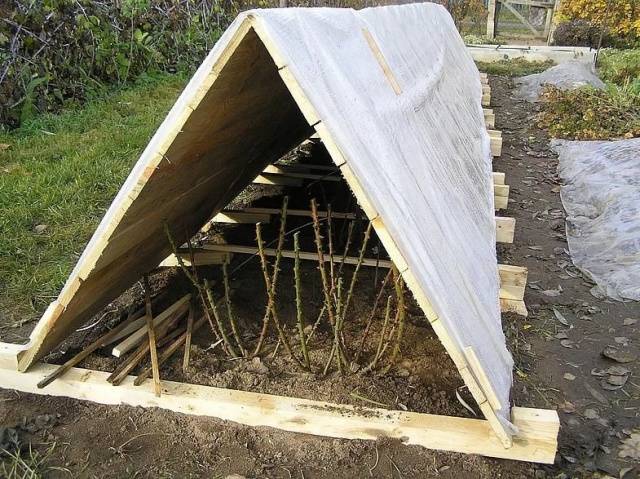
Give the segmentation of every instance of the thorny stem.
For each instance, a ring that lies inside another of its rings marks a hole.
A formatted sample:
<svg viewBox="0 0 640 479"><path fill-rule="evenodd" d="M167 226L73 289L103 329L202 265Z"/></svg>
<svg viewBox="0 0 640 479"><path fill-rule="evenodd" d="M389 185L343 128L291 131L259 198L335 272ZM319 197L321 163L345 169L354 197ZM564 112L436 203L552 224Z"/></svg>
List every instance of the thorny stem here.
<svg viewBox="0 0 640 479"><path fill-rule="evenodd" d="M336 290L337 290L336 311L336 325L334 329L334 339L331 351L322 373L326 375L329 367L335 354L336 357L337 365L340 372L342 375L344 373L343 364L339 355L336 355L336 351L340 351L341 347L340 336L341 317L342 301L342 278L338 278Z"/></svg>
<svg viewBox="0 0 640 479"><path fill-rule="evenodd" d="M359 256L357 264L351 279L350 285L344 307L342 312L343 320L346 315L353 293L358 273L361 267L366 251L367 244L370 237L372 227L372 223L370 221L365 232L362 245Z"/></svg>
<svg viewBox="0 0 640 479"><path fill-rule="evenodd" d="M207 298L216 323L218 327L223 341L232 357L238 357L238 355L234 348L225 331L223 327L211 289L207 280L205 278L204 283L204 288L206 292Z"/></svg>
<svg viewBox="0 0 640 479"><path fill-rule="evenodd" d="M230 296L230 292L228 272L227 267L227 261L225 261L222 266L223 276L224 289L225 293L225 300L228 318L232 331L235 341L243 357L247 357L247 352L243 345L239 334L237 325L235 317L233 313Z"/></svg>
<svg viewBox="0 0 640 479"><path fill-rule="evenodd" d="M301 289L300 260L299 231L294 236L294 247L295 255L294 270L295 284L296 300L297 322L301 346L302 353L305 365L307 369L310 369L310 361L305 336L304 328L305 328L302 308Z"/></svg>
<svg viewBox="0 0 640 479"><path fill-rule="evenodd" d="M262 327L258 341L252 356L257 356L261 350L267 334L271 310L269 301L275 301L275 289L277 282L281 257L281 252L284 244L285 234L288 197L284 197L281 210L279 235L273 272L273 280L269 280L268 263L261 260L264 255L264 244L261 233L261 223L256 224L256 236L264 279L268 297L268 302L262 322Z"/></svg>
<svg viewBox="0 0 640 479"><path fill-rule="evenodd" d="M198 292L198 295L202 304L204 312L213 333L217 340L221 340L221 335L215 326L211 317L204 292L202 286L199 282L196 270L194 265L194 274L192 275L186 267L179 253L174 240L172 236L167 223L165 221L164 225L165 233L170 244L171 248L180 268ZM189 242L189 246L191 249L190 242Z"/></svg>
<svg viewBox="0 0 640 479"><path fill-rule="evenodd" d="M381 299L386 288L388 282L392 275L392 269L390 269L384 279L380 289L376 298L371 312L368 318L356 355L354 361L358 360L363 351L364 345L368 336L371 326L377 310L378 305Z"/></svg>
<svg viewBox="0 0 640 479"><path fill-rule="evenodd" d="M331 327L332 326L335 336L337 324L331 298L331 292L329 287L324 262L325 264L322 242L322 237L320 233L320 226L318 217L317 204L314 198L311 201L311 210L313 222L313 226L318 258L320 272L325 300L325 305ZM347 364L343 354L342 348L338 346L338 356L341 366L343 362Z"/></svg>
<svg viewBox="0 0 640 479"><path fill-rule="evenodd" d="M304 369L305 366L302 363L295 355L288 339L279 321L275 305L275 290L274 286L277 279L277 274L279 261L281 254L281 249L279 246L276 257L276 262L274 266L274 282L270 280L267 270L267 260L262 239L260 222L256 226L261 264L268 294L267 308L267 312L272 318L280 340L290 356L296 363Z"/></svg>
<svg viewBox="0 0 640 479"><path fill-rule="evenodd" d="M389 321L391 308L391 303L392 297L388 296L386 305L385 316L382 329L380 335L376 352L373 359L364 371L370 371L374 369L382 355L383 351L383 345Z"/></svg>
<svg viewBox="0 0 640 479"><path fill-rule="evenodd" d="M404 281L394 266L394 276L396 276L395 287L397 297L398 319L398 328L392 352L387 366L383 372L386 374L395 362L400 350L400 345L404 330L405 320L406 315L405 313L404 290Z"/></svg>
<svg viewBox="0 0 640 479"><path fill-rule="evenodd" d="M345 247L340 264L338 269L337 276L340 277L347 257L351 242L354 229L354 221L350 221L349 223L346 242Z"/></svg>

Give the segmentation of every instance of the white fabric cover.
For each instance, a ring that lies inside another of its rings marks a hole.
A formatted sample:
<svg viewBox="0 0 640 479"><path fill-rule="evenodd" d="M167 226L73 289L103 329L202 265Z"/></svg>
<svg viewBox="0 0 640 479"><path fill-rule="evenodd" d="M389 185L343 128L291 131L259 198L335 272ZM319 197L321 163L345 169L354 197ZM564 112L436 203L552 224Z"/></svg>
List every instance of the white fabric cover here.
<svg viewBox="0 0 640 479"><path fill-rule="evenodd" d="M591 86L597 89L604 89L605 85L595 73L592 65L583 61L576 60L557 65L550 68L541 73L529 75L516 79L516 83L519 87L516 91L516 97L532 102L537 102L545 86L553 86L563 90L571 90L586 86Z"/></svg>
<svg viewBox="0 0 640 479"><path fill-rule="evenodd" d="M277 46L285 61L347 160L432 304L460 351L472 345L503 406L501 413L504 419L509 419L509 396L512 379L512 359L505 346L500 313L490 148L481 106L482 90L478 72L448 12L438 4L425 3L358 10L336 9L281 9L252 11ZM362 33L364 27L371 33L402 90L400 96L395 93Z"/></svg>
<svg viewBox="0 0 640 479"><path fill-rule="evenodd" d="M594 293L604 294L618 301L631 300L640 301L640 161L640 138L615 141L573 141L555 140L552 145L559 156L558 172L564 183L561 189L561 198L567 214L567 240L573 263L597 283Z"/></svg>

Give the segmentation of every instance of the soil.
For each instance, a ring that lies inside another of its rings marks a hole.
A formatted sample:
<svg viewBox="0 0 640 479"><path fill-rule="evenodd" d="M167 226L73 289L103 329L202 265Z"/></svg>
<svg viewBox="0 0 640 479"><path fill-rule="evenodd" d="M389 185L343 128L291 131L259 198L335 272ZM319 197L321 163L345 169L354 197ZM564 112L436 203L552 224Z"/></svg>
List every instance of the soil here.
<svg viewBox="0 0 640 479"><path fill-rule="evenodd" d="M515 244L498 246L500 262L529 267L529 280L525 299L530 316L503 315L503 326L517 366L512 396L516 405L558 409L561 417L560 451L553 467L432 451L391 441L348 441L289 433L267 428L251 428L210 418L193 417L155 409L104 406L63 398L50 398L0 389L0 441L3 427L17 429L20 441L47 455L50 477L223 477L236 473L247 477L308 478L393 477L399 478L588 477L600 476L637 477L638 468L629 461L618 457L619 444L639 425L640 389L635 379L639 372L637 361L622 365L632 371L624 387L613 391L602 387L599 372L617 364L600 354L609 345L638 354L639 323L623 326L624 318L640 318L640 304L606 301L590 295L592 284L571 265L567 252L555 156L548 148L548 136L534 125L535 106L512 98L513 82L501 77L491 77L492 99L497 128L503 132L503 152L493 169L504 172L511 188L509 209L500 214L517 218ZM178 356L162 366L163 379L367 406L379 403L391 408L467 417L471 415L456 398L456 392L473 405L453 365L416 305L410 301L400 360L387 374L362 372L374 354L385 308L380 304L364 351L353 367L359 373L340 376L332 364L326 377L320 373L330 353L332 336L323 321L310 342L314 373L302 371L289 360L282 347L275 357L276 337L269 336L260 360L229 360L213 341L206 324L195 337L189 370L183 373ZM231 299L244 343L254 346L267 300L259 262L237 256L231 266ZM349 344L360 338L386 270L361 269L352 305L353 322L346 325L345 340ZM308 333L322 303L322 291L315 266L302 262L303 301ZM176 271L166 271L153 276L153 289L166 291L157 302L165 306L189 289L189 284ZM290 286L278 290L281 320L287 324L295 345L295 290ZM47 360L58 364L100 333L97 327L76 334ZM118 364L105 350L87 359L81 366L110 371ZM243 226L217 232L232 243L255 237L251 228ZM292 198L293 207L305 207L309 197L335 197L336 191L318 191L318 184L303 198ZM108 308L117 310L141 298L135 287ZM3 340L26 339L28 329L0 331ZM294 284L290 260L281 268L280 285ZM277 225L267 225L264 232L273 239ZM220 289L220 271L208 271ZM354 268L344 268L347 282ZM309 236L302 249L312 250ZM116 313L102 323L116 321Z"/></svg>

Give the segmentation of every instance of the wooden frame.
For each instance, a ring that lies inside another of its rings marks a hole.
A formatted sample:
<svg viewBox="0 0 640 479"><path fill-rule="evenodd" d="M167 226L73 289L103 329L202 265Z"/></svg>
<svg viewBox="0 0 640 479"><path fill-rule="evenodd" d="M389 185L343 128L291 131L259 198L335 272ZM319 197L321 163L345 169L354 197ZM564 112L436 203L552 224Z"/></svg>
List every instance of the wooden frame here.
<svg viewBox="0 0 640 479"><path fill-rule="evenodd" d="M559 5L559 0L541 1L543 0L489 0L488 5L487 30L487 38L494 39L498 33L497 24L498 16L498 12L501 6L505 7L515 16L517 20L529 30L531 34L524 37L527 38L543 39L549 43L551 41L552 33L553 16ZM537 30L514 6L517 5L525 5L545 9L545 21L543 30ZM517 35L509 35L514 37Z"/></svg>
<svg viewBox="0 0 640 479"><path fill-rule="evenodd" d="M131 406L156 407L184 414L213 417L254 427L267 426L287 431L348 439L374 440L384 437L399 439L408 445L419 445L427 448L515 460L553 463L557 446L558 420L556 411L521 408L513 408L512 419L520 434L514 439L512 447L505 449L491 429L487 421L374 408L361 407L181 383L162 380L162 397L156 397L150 381L134 387L135 376L128 376L117 388L107 382L108 373L78 368L73 368L42 390L37 388L37 383L57 368L53 365L39 364L27 373L20 373L15 370L16 355L20 348L0 342L0 377L4 387L27 393L67 397L112 405L126 404Z"/></svg>
<svg viewBox="0 0 640 479"><path fill-rule="evenodd" d="M558 421L556 412L515 408L500 402L472 348L459 345L434 309L356 175L326 126L305 94L263 25L249 14L236 28L224 49L207 60L161 127L141 158L142 168L134 170L127 183L123 202L112 208L90 244L93 248L81 259L57 300L52 303L38 325L28 349L4 347L0 350L16 356L0 360L0 364L15 363L21 371L33 365L31 372L19 374L13 368L1 370L2 386L36 393L35 384L55 366L37 364L36 360L58 343L68 329L81 320L69 313L70 303L82 288L85 298L103 282L117 280L124 284L136 271L129 272L121 279L116 275L123 274L128 262L117 263L110 276L100 276L95 264L107 262L102 250L115 238L123 238L133 228L142 229L132 214L124 218L136 197L161 186L163 178L170 177L176 167L167 156L174 143L189 144L189 135L197 135L206 123L195 107L224 92L222 88L211 88L225 73L225 65L236 60L236 56L267 52L269 66L260 73L271 81L269 102L283 104L284 89L293 99L279 109L280 123L275 123L268 117L265 103L260 119L277 130L287 131L289 136L280 141L271 129L261 133L264 143L273 145L266 156L246 165L240 177L222 169L230 178L223 183L233 185L211 204L203 203L199 212L188 215L188 227L174 232L179 243L190 228L219 212L244 186L259 175L273 185L274 178L260 172L295 143L308 138L311 127L317 133L354 194L385 248L459 372L486 420L475 420L371 409L372 416L364 416L353 407L167 382L162 382L166 393L156 399L151 389L134 388L128 383L118 389L105 382L107 374L75 368L50 385L45 392L112 404L121 403L158 406L183 412L210 415L251 425L266 425L287 430L339 437L373 439L381 436L408 437L408 442L439 449L542 462L552 462L555 455ZM500 272L503 283L510 281L507 294L501 301L520 302L526 281L526 269ZM139 270L159 263L165 249L158 249L159 238L155 230L145 231L147 241L155 241L143 261L131 256ZM506 410L511 412L509 418L519 430L515 436L498 415ZM209 191L207 181L200 181L187 193ZM192 175L200 171L193 157L185 155L193 169ZM52 327L62 315L67 315L64 327ZM491 102L488 85L483 94L483 103ZM225 88L236 88L233 78L226 78ZM170 212L175 218L185 212L176 206ZM232 72L244 66L238 59ZM283 85L273 82L274 71ZM245 105L252 98L235 99ZM238 155L244 145L234 143ZM191 205L182 197L183 209ZM204 208L209 208L210 215L204 218ZM249 126L255 128L261 125L257 120ZM210 165L201 165L202 170L210 171ZM494 141L499 135L489 133Z"/></svg>

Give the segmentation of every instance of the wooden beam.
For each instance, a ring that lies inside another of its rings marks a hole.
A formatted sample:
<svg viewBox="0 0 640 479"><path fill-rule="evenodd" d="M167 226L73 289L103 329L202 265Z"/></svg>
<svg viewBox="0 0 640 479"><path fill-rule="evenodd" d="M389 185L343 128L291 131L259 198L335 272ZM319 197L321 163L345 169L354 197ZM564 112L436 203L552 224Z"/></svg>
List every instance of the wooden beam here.
<svg viewBox="0 0 640 479"><path fill-rule="evenodd" d="M230 255L228 254L218 253L206 250L198 249L193 254L195 266L220 265L230 260ZM160 263L157 267L175 267L179 266L178 261L174 254L171 254ZM181 250L179 253L182 260L186 266L192 266L191 257L190 252Z"/></svg>
<svg viewBox="0 0 640 479"><path fill-rule="evenodd" d="M514 239L515 231L515 226L516 222L515 218L507 217L502 217L496 216L496 241L502 243L513 243Z"/></svg>
<svg viewBox="0 0 640 479"><path fill-rule="evenodd" d="M501 281L500 297L507 299L517 299L522 300L527 278L527 269L522 267L498 264L498 269ZM231 253L255 255L259 252L257 246L248 246L228 244L205 244L202 248L212 251L223 253ZM364 258L362 262L363 266L373 267L377 266L381 268L389 268L393 265L391 260L379 260L375 258ZM300 251L300 258L304 260L318 261L316 252L308 252ZM358 258L353 256L346 256L344 263L354 265L358 263ZM291 250L282 250L281 255L285 258L295 258L295 252ZM276 248L264 248L265 256L276 256ZM338 263L342 261L342 257L339 255L334 256L334 262ZM402 268L402 265L397 265L399 271L405 271L407 267ZM327 254L324 261L330 261Z"/></svg>
<svg viewBox="0 0 640 479"><path fill-rule="evenodd" d="M496 14L497 0L488 0L488 8L487 25L487 29L486 36L490 39L494 39L496 34Z"/></svg>
<svg viewBox="0 0 640 479"><path fill-rule="evenodd" d="M298 178L285 177L281 175L267 174L260 174L253 180L253 184L273 185L278 186L284 186L299 187L303 185L303 180Z"/></svg>
<svg viewBox="0 0 640 479"><path fill-rule="evenodd" d="M257 213L248 211L246 209L242 211L232 211L226 210L216 215L211 221L215 223L240 224L270 223L271 213Z"/></svg>
<svg viewBox="0 0 640 479"><path fill-rule="evenodd" d="M187 294L174 303L168 308L154 318L153 319L153 323L154 327L157 327L165 321L174 316L174 314L181 314L181 311L186 312L188 308L188 303L191 297L191 294ZM119 357L141 342L143 338L147 335L147 326L145 325L137 331L132 334L123 341L114 347L112 351L113 356Z"/></svg>
<svg viewBox="0 0 640 479"><path fill-rule="evenodd" d="M342 180L339 174L333 174L331 171L326 174L316 174L297 171L273 165L269 165L263 170L263 174L288 177L293 178L313 180L331 181L336 182L341 182Z"/></svg>
<svg viewBox="0 0 640 479"><path fill-rule="evenodd" d="M385 437L399 439L407 445L419 445L426 448L507 459L551 464L555 459L559 421L556 411L513 407L510 419L519 431L510 448L504 448L487 420L452 417L338 404L168 381L163 381L162 397L156 398L150 383L134 387L135 376L129 376L116 388L106 381L108 373L78 368L73 368L43 391L37 388L36 383L54 370L57 366L39 363L26 373L20 373L5 366L0 369L1 387L28 393L71 398L109 405L125 404L135 407L156 407L184 414L213 417L253 427L269 427L292 432L347 439L374 440Z"/></svg>

